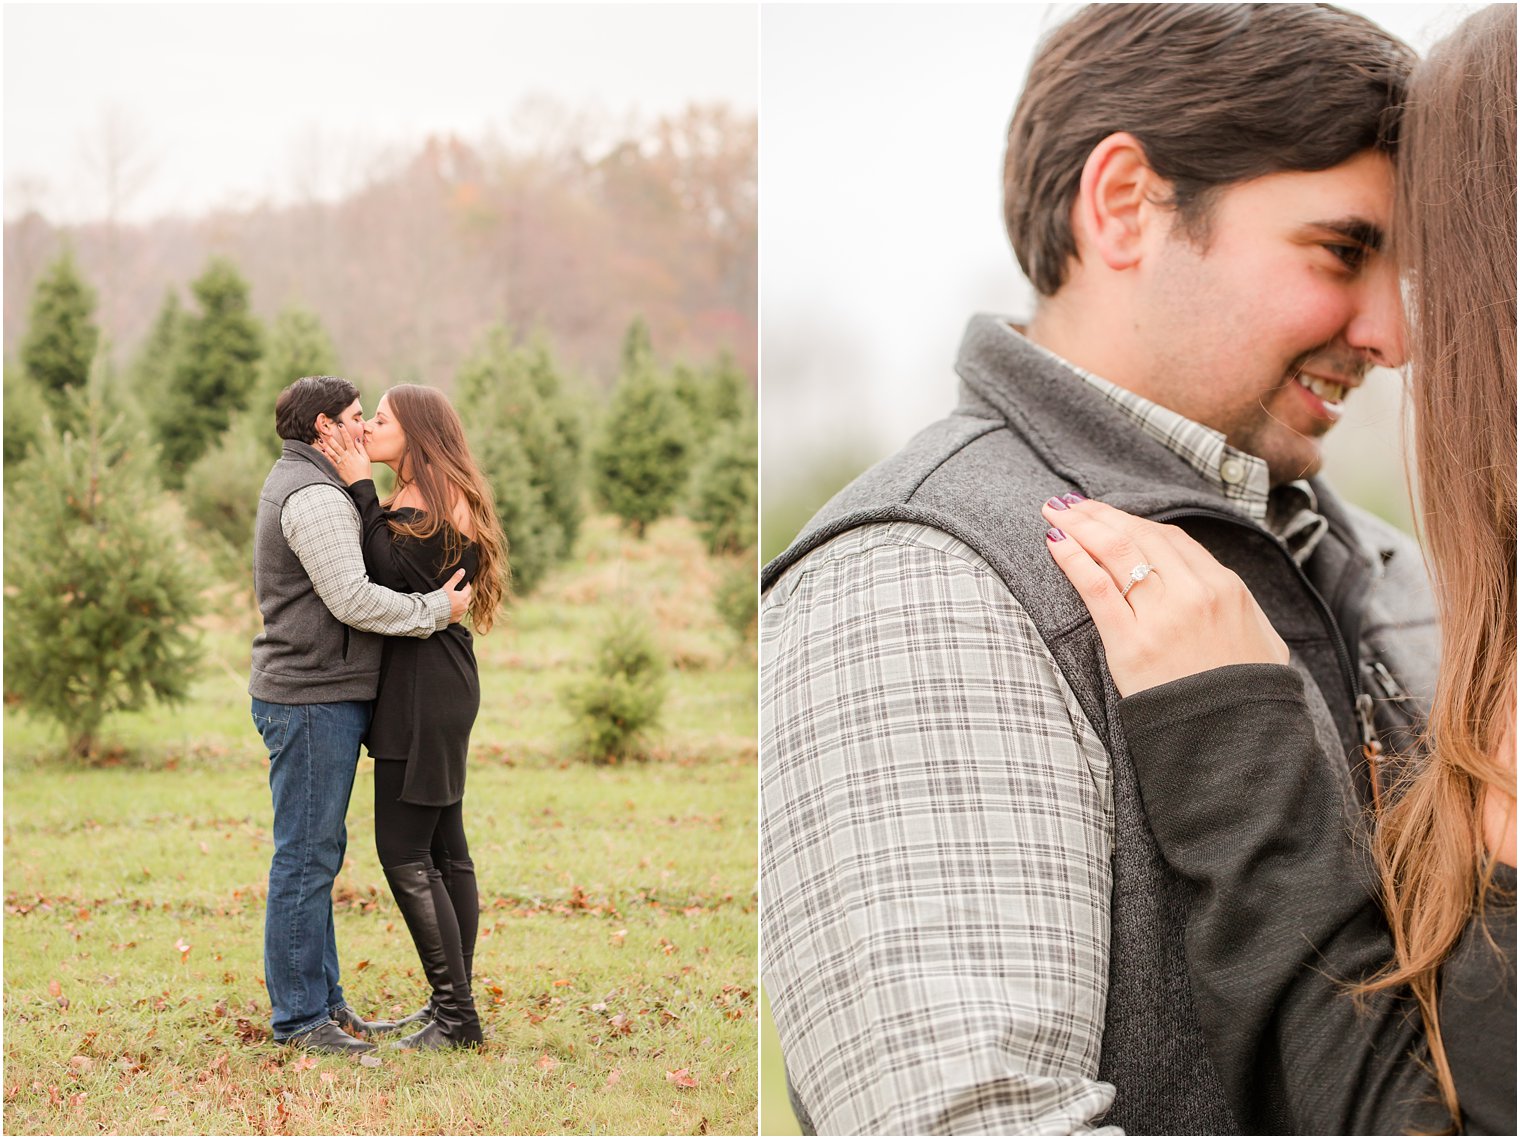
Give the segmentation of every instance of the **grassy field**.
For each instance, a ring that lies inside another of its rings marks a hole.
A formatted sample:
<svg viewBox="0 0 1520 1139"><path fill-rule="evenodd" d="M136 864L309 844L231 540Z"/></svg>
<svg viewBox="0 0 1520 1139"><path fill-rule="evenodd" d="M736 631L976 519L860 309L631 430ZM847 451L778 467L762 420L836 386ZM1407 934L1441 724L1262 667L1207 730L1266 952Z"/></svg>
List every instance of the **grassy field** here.
<svg viewBox="0 0 1520 1139"><path fill-rule="evenodd" d="M4 1123L7 1134L250 1134L755 1134L757 1085L755 675L753 655L712 613L710 594L726 567L705 558L687 522L668 520L635 544L604 519L591 520L577 561L512 611L505 625L477 642L484 700L473 743L465 817L484 903L474 985L489 1042L479 1053L376 1053L378 1064L307 1056L271 1044L260 957L270 822L265 760L244 695L251 614L229 597L204 624L207 657L189 705L122 716L107 726L119 749L91 766L60 762L61 737L12 708L5 709ZM559 688L582 668L611 613L639 608L675 666L665 717L649 762L597 767L565 759ZM426 997L424 980L373 853L372 764L362 759L349 817L349 859L335 889L339 943L349 1001L366 1016L408 1013Z"/></svg>

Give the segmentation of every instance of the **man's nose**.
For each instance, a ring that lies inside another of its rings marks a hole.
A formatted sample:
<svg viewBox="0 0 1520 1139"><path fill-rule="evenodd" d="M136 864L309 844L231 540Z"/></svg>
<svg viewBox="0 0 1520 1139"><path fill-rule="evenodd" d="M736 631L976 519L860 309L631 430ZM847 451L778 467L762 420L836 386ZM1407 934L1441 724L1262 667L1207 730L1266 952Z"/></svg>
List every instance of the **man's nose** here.
<svg viewBox="0 0 1520 1139"><path fill-rule="evenodd" d="M1390 259L1379 255L1364 271L1357 308L1347 326L1345 337L1347 343L1361 352L1374 364L1396 369L1406 361L1405 321L1397 274Z"/></svg>

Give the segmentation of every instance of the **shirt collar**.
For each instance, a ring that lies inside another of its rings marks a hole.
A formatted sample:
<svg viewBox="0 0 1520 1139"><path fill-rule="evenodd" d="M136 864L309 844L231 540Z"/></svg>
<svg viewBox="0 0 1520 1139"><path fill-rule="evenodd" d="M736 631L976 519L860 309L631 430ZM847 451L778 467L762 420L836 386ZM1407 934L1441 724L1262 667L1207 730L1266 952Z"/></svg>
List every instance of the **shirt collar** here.
<svg viewBox="0 0 1520 1139"><path fill-rule="evenodd" d="M1182 458L1243 515L1282 538L1300 562L1307 558L1327 527L1327 521L1317 513L1317 497L1307 480L1297 480L1272 489L1266 461L1228 445L1223 434L1083 369L1024 336L1025 341L1089 384L1142 432Z"/></svg>

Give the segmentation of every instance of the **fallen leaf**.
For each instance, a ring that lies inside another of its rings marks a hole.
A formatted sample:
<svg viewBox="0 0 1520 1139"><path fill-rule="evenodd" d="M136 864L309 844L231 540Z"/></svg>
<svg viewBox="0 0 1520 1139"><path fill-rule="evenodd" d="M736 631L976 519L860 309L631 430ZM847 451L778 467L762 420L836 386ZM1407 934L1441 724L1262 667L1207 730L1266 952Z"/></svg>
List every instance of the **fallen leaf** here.
<svg viewBox="0 0 1520 1139"><path fill-rule="evenodd" d="M610 1087L616 1086L621 1081L621 1072L619 1068L614 1068L608 1073L605 1086Z"/></svg>
<svg viewBox="0 0 1520 1139"><path fill-rule="evenodd" d="M545 1073L552 1071L559 1066L559 1062L555 1059L546 1054L542 1054L535 1063L535 1067Z"/></svg>
<svg viewBox="0 0 1520 1139"><path fill-rule="evenodd" d="M332 1084L335 1080L335 1074L329 1071L324 1071L319 1074L322 1082Z"/></svg>
<svg viewBox="0 0 1520 1139"><path fill-rule="evenodd" d="M261 1042L270 1036L269 1029L254 1024L246 1018L238 1018L235 1027L235 1035L244 1045L253 1045Z"/></svg>
<svg viewBox="0 0 1520 1139"><path fill-rule="evenodd" d="M299 1070L305 1071L313 1069L317 1066L319 1061L314 1056L304 1056L297 1060L295 1067Z"/></svg>
<svg viewBox="0 0 1520 1139"><path fill-rule="evenodd" d="M181 937L175 941L174 948L181 952L182 963L188 961L188 957L193 946Z"/></svg>
<svg viewBox="0 0 1520 1139"><path fill-rule="evenodd" d="M666 1080L678 1087L691 1088L698 1086L698 1080L685 1068L666 1072Z"/></svg>
<svg viewBox="0 0 1520 1139"><path fill-rule="evenodd" d="M50 996L56 998L62 995L62 990L61 985L57 980L53 980L48 983L48 989Z"/></svg>
<svg viewBox="0 0 1520 1139"><path fill-rule="evenodd" d="M358 962L352 967L357 973L365 970L370 966L370 961L366 959Z"/></svg>
<svg viewBox="0 0 1520 1139"><path fill-rule="evenodd" d="M151 1114L155 1120L164 1120L168 1118L169 1110L166 1106L161 1105L154 1108Z"/></svg>
<svg viewBox="0 0 1520 1139"><path fill-rule="evenodd" d="M554 987L565 987L571 985L572 981L568 979L559 979L561 980L556 980L552 983Z"/></svg>
<svg viewBox="0 0 1520 1139"><path fill-rule="evenodd" d="M366 1053L359 1056L359 1063L363 1066L377 1068L382 1066L382 1061L377 1055ZM385 1097L381 1097L382 1106L385 1102Z"/></svg>
<svg viewBox="0 0 1520 1139"><path fill-rule="evenodd" d="M90 1058L83 1055L74 1055L68 1062L68 1066L72 1071L82 1074L87 1073L93 1069L95 1062Z"/></svg>

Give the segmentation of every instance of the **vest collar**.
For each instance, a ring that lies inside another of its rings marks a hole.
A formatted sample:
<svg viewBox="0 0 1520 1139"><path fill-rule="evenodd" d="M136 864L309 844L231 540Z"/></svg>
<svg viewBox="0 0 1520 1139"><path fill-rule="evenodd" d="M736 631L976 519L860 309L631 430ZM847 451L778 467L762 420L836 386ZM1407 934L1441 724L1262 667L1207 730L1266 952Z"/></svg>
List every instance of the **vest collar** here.
<svg viewBox="0 0 1520 1139"><path fill-rule="evenodd" d="M980 313L968 323L955 367L962 380L961 413L1002 418L1054 469L1085 494L1134 513L1147 515L1178 508L1224 510L1247 517L1203 471L1164 443L1136 427L1113 403L1065 362L1023 337L1006 317ZM1324 496L1322 486L1311 482L1315 496Z"/></svg>

